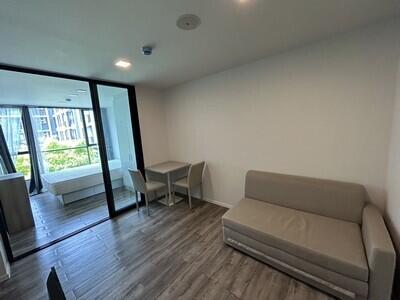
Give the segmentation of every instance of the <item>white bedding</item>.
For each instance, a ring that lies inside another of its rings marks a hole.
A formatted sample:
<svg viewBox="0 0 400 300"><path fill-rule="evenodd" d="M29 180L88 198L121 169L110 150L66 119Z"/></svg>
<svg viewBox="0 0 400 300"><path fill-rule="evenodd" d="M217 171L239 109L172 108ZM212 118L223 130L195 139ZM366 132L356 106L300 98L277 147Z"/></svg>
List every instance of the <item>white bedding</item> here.
<svg viewBox="0 0 400 300"><path fill-rule="evenodd" d="M103 183L103 177L101 165L100 163L96 164L82 166L49 173L42 174L42 180L49 192L55 195L62 195L92 187ZM117 179L122 178L123 174L121 168L121 164L120 160L110 160L109 165L110 173L112 181Z"/></svg>

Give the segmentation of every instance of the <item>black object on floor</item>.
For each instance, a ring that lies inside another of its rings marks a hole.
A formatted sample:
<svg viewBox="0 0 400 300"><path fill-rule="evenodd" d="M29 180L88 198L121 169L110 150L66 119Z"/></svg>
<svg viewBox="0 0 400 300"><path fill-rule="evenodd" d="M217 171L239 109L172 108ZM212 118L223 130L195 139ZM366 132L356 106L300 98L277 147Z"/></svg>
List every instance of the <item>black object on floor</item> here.
<svg viewBox="0 0 400 300"><path fill-rule="evenodd" d="M66 298L63 290L61 285L56 271L54 267L52 267L48 277L47 280L47 290L48 292L49 300L66 300Z"/></svg>

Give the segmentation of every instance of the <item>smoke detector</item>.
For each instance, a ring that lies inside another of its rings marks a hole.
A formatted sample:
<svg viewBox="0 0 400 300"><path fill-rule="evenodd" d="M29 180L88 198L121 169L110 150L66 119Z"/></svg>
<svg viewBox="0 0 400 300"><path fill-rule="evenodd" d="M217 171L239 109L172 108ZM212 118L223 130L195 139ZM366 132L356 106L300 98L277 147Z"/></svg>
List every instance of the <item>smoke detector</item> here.
<svg viewBox="0 0 400 300"><path fill-rule="evenodd" d="M193 14L186 14L182 15L178 18L176 23L177 27L183 30L193 30L197 28L201 23L201 21L199 17Z"/></svg>
<svg viewBox="0 0 400 300"><path fill-rule="evenodd" d="M142 54L148 56L152 54L153 48L150 46L143 46L142 49Z"/></svg>

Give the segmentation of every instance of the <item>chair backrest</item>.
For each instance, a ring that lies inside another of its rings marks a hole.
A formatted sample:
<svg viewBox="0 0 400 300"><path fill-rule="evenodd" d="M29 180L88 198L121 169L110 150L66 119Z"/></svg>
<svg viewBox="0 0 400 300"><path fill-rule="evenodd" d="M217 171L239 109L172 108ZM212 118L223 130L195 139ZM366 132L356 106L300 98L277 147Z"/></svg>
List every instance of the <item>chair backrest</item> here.
<svg viewBox="0 0 400 300"><path fill-rule="evenodd" d="M63 290L59 280L58 276L54 267L52 267L47 279L47 283L46 283L48 294L49 300L65 300L66 298Z"/></svg>
<svg viewBox="0 0 400 300"><path fill-rule="evenodd" d="M198 163L197 163L190 166L188 173L188 185L191 187L196 186L202 183L203 171L205 166L205 162L203 161Z"/></svg>
<svg viewBox="0 0 400 300"><path fill-rule="evenodd" d="M144 178L139 170L128 169L129 172L132 180L133 185L136 191L137 191L140 193L147 193L147 187Z"/></svg>

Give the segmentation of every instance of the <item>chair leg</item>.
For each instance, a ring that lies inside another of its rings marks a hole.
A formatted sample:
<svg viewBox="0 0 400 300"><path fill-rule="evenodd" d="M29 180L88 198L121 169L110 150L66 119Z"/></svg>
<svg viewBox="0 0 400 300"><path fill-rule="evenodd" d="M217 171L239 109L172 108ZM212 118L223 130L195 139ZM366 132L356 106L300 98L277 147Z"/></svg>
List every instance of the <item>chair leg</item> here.
<svg viewBox="0 0 400 300"><path fill-rule="evenodd" d="M167 173L167 184L168 192L167 205L169 208L169 203L171 196L171 188L172 184L171 182L170 173Z"/></svg>
<svg viewBox="0 0 400 300"><path fill-rule="evenodd" d="M135 190L135 194L137 209L138 214L140 210L140 209L139 205L138 200L139 193Z"/></svg>
<svg viewBox="0 0 400 300"><path fill-rule="evenodd" d="M175 205L176 204L176 200L175 189L173 185L172 190L172 196L173 204Z"/></svg>
<svg viewBox="0 0 400 300"><path fill-rule="evenodd" d="M200 195L202 202L203 200L203 185L201 182L200 187Z"/></svg>
<svg viewBox="0 0 400 300"><path fill-rule="evenodd" d="M191 211L192 208L191 193L190 188L189 187L188 189L188 193L189 207Z"/></svg>
<svg viewBox="0 0 400 300"><path fill-rule="evenodd" d="M146 193L145 195L145 199L147 211L148 216L150 216L149 204L148 199L148 194Z"/></svg>

